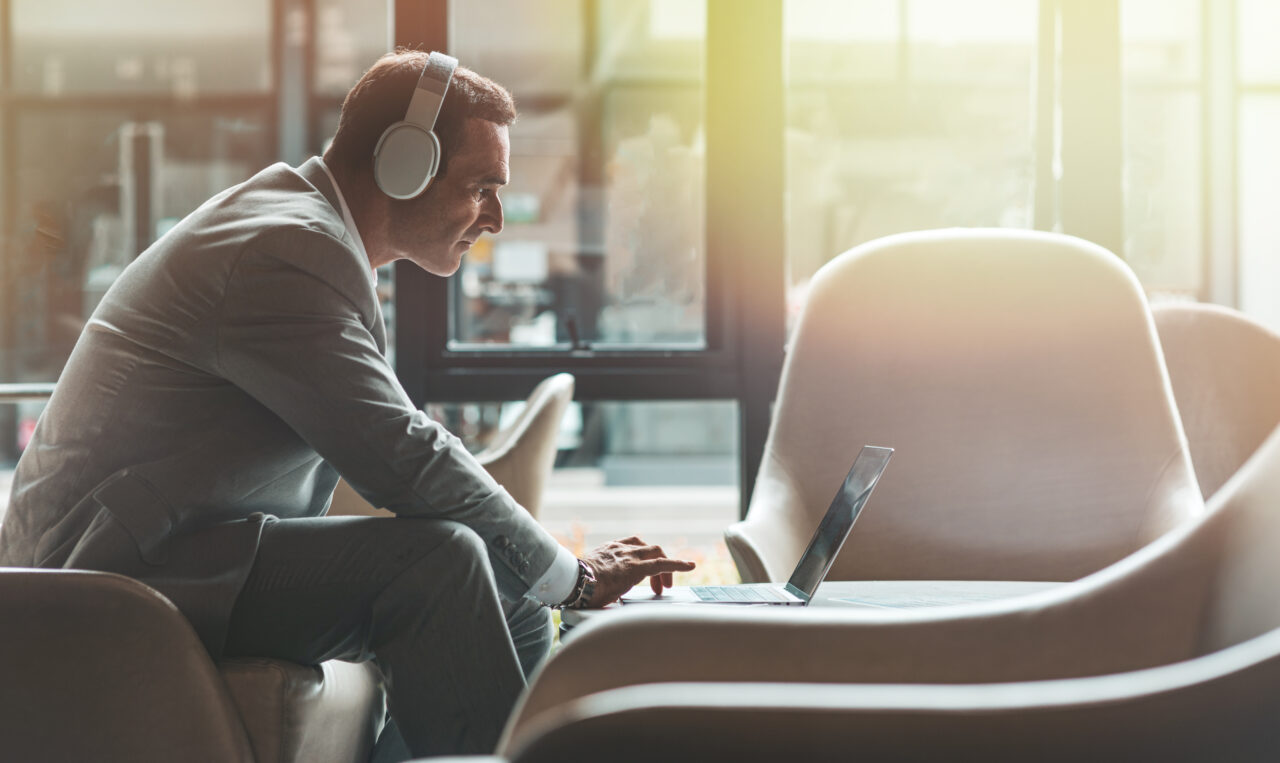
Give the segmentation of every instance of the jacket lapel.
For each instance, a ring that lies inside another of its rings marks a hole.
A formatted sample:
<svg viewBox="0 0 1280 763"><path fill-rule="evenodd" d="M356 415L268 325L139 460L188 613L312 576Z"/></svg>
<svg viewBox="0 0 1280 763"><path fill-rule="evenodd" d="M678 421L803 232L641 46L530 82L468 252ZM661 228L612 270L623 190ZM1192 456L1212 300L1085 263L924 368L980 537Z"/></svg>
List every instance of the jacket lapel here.
<svg viewBox="0 0 1280 763"><path fill-rule="evenodd" d="M332 182L321 163L320 157L312 157L298 168L297 172L323 195L333 209L335 214L345 223L342 213L342 206ZM375 304L378 310L377 318L371 332L381 353L386 354L386 336L384 322L381 310L380 301L375 300Z"/></svg>

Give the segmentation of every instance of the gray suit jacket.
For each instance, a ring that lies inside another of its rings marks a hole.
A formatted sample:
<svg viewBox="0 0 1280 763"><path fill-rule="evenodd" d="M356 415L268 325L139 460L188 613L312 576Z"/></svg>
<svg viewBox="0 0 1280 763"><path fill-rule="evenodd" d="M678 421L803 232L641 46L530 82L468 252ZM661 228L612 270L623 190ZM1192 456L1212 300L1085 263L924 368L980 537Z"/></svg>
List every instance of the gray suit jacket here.
<svg viewBox="0 0 1280 763"><path fill-rule="evenodd" d="M524 595L553 561L558 546L552 537L485 472L454 437L412 405L385 358L385 335L370 268L346 231L332 186L317 158L295 169L279 163L208 201L142 254L117 280L87 323L29 445L18 464L10 507L0 534L0 565L80 568L120 572L148 583L167 595L191 620L213 655L220 655L230 610L252 564L263 523L272 519L324 515L339 473L371 503L404 514L454 520L473 528L487 544L500 593L510 600Z"/></svg>

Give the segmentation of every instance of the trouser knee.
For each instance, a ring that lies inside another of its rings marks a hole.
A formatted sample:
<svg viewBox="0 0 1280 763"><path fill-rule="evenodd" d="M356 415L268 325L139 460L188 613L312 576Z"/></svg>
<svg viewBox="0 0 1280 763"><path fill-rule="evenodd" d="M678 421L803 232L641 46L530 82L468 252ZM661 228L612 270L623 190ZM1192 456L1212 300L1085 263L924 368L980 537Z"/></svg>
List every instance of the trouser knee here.
<svg viewBox="0 0 1280 763"><path fill-rule="evenodd" d="M475 531L463 524L449 520L407 518L394 520L401 544L409 549L409 564L414 565L423 558L430 557L431 563L425 567L437 569L441 574L454 575L478 568L488 568L488 551L485 543Z"/></svg>
<svg viewBox="0 0 1280 763"><path fill-rule="evenodd" d="M445 536L442 551L452 560L470 565L477 564L488 564L488 549L482 538L472 528L457 522L442 520L437 520L441 526L441 531Z"/></svg>
<svg viewBox="0 0 1280 763"><path fill-rule="evenodd" d="M378 595L373 608L374 619L384 629L402 630L429 627L434 620L444 622L484 606L486 601L497 610L498 595L485 544L475 532L462 524L450 521L407 519L387 521L398 525L396 544L406 555L395 578L388 581Z"/></svg>

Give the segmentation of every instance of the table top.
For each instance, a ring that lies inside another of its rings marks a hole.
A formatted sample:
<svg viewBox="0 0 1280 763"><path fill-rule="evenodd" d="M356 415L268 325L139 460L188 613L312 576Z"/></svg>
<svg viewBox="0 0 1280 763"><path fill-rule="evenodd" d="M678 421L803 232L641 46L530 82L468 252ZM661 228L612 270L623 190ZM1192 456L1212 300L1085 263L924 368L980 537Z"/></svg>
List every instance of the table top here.
<svg viewBox="0 0 1280 763"><path fill-rule="evenodd" d="M894 609L945 606L993 600L1029 594L1060 586L1060 582L1000 581L830 581L821 583L809 606L873 609ZM563 610L562 615L562 629L566 630L598 613L647 606L718 606L733 607L766 605L718 605L690 602L665 605L613 605L597 610ZM647 589L647 581L635 589L637 594ZM786 607L791 612L800 608Z"/></svg>
<svg viewBox="0 0 1280 763"><path fill-rule="evenodd" d="M970 603L1029 594L1063 585L1057 582L1003 581L830 581L820 585L809 606L826 606L886 608L907 608L941 606Z"/></svg>

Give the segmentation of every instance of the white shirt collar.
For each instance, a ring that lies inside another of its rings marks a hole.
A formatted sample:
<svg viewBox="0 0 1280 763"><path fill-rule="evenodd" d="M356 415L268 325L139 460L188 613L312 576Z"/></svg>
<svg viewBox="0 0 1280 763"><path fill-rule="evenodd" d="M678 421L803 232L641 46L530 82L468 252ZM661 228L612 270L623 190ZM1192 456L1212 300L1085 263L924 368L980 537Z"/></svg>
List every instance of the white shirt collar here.
<svg viewBox="0 0 1280 763"><path fill-rule="evenodd" d="M342 191L336 179L322 158L318 158L320 165L326 174L332 185L338 200L345 227L352 238L360 254L368 261L368 255L353 217L343 195ZM376 286L377 278L376 271L370 268L370 277Z"/></svg>

